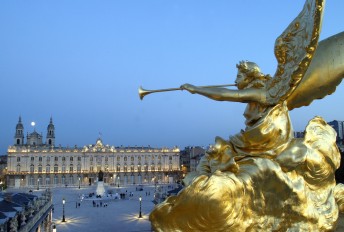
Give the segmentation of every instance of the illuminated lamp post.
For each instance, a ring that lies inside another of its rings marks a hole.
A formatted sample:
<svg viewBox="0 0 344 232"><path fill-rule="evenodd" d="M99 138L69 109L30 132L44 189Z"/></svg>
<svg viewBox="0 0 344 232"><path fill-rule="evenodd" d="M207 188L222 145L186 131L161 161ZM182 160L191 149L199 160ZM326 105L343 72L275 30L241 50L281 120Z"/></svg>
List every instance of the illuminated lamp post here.
<svg viewBox="0 0 344 232"><path fill-rule="evenodd" d="M142 204L142 198L140 195L139 200L140 204L139 213L139 218L142 218L141 206Z"/></svg>
<svg viewBox="0 0 344 232"><path fill-rule="evenodd" d="M79 190L80 188L80 176L79 178Z"/></svg>
<svg viewBox="0 0 344 232"><path fill-rule="evenodd" d="M39 183L40 179L38 177L37 184L37 190L39 190Z"/></svg>
<svg viewBox="0 0 344 232"><path fill-rule="evenodd" d="M118 186L119 189L119 184L120 178L119 175L117 178L118 182L117 180Z"/></svg>
<svg viewBox="0 0 344 232"><path fill-rule="evenodd" d="M63 197L62 201L63 207L63 213L62 222L66 222L65 219L65 200Z"/></svg>

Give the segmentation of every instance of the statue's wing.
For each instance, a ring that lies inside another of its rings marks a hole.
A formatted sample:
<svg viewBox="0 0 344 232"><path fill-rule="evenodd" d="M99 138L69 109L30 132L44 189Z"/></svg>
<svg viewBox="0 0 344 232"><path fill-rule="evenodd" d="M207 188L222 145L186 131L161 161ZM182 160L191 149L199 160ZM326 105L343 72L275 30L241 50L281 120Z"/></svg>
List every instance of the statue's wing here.
<svg viewBox="0 0 344 232"><path fill-rule="evenodd" d="M296 88L306 72L315 52L318 42L320 32L323 8L325 0L306 0L306 1L302 10L299 14L289 25L281 35L276 39L275 46L275 53L278 63L277 71L274 76L267 85L267 99L269 104L274 104L286 100L289 96Z"/></svg>
<svg viewBox="0 0 344 232"><path fill-rule="evenodd" d="M339 85L344 77L344 32L341 32L322 41L320 41L312 61L305 75L293 93L287 98L288 108L291 110L300 107L309 105L314 99L321 99L328 95L333 93L336 89L336 86Z"/></svg>

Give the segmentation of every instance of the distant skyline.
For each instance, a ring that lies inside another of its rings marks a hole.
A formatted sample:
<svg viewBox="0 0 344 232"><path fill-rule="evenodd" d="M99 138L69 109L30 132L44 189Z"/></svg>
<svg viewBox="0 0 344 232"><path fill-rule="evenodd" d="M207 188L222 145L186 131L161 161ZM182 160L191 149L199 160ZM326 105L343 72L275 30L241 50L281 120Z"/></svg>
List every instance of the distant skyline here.
<svg viewBox="0 0 344 232"><path fill-rule="evenodd" d="M283 0L257 2L253 1L184 1L180 0L172 1L146 0L118 1L63 0L59 1L14 1L0 1L0 106L2 110L0 125L0 155L4 155L9 145L13 145L16 124L21 115L25 134L33 132L32 122L36 122L35 130L46 138L46 129L52 116L55 127L57 145L82 146L95 143L101 132L104 144L119 146L183 147L196 145L205 146L213 143L216 135L227 138L245 128L243 114L245 104L213 101L200 96L181 91L151 94L140 101L137 88L141 85L146 89L156 89L178 87L183 84L208 85L233 83L236 76L236 64L241 60L251 60L259 65L264 73L275 74L276 62L273 51L275 40L302 9L304 1L289 1ZM314 101L310 106L293 110L290 114L295 131L302 131L310 119L317 115L322 116L326 121L344 120L344 87L341 83L335 93L321 100ZM344 30L344 1L335 0L326 2L320 41Z"/></svg>

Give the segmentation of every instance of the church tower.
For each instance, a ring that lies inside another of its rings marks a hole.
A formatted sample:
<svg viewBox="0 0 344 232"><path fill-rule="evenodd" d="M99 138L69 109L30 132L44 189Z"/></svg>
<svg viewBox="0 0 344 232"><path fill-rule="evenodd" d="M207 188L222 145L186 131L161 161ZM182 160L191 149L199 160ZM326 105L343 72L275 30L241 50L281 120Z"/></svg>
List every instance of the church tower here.
<svg viewBox="0 0 344 232"><path fill-rule="evenodd" d="M21 116L19 116L19 120L16 126L16 131L14 139L15 138L14 144L19 146L24 144L24 129L23 125L21 121Z"/></svg>
<svg viewBox="0 0 344 232"><path fill-rule="evenodd" d="M47 128L46 145L53 146L55 146L55 129L52 118L51 116L50 121L50 122Z"/></svg>

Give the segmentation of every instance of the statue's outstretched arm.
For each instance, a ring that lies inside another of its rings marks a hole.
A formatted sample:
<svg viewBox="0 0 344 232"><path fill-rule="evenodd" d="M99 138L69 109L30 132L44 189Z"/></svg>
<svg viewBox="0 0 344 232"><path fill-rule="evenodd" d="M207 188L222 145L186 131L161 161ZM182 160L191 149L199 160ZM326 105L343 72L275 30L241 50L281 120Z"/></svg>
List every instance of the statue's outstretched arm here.
<svg viewBox="0 0 344 232"><path fill-rule="evenodd" d="M199 87L189 84L185 84L180 87L180 88L184 90L186 90L193 94L199 94L207 97L214 100L221 101L244 102L242 103L254 102L258 102L262 104L267 104L266 97L266 91L263 87L263 89L250 88L246 89L234 90L223 88L205 88Z"/></svg>

